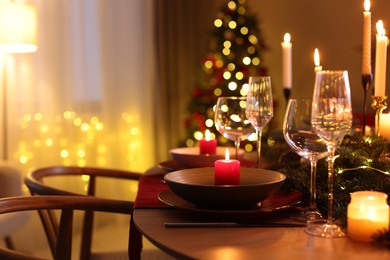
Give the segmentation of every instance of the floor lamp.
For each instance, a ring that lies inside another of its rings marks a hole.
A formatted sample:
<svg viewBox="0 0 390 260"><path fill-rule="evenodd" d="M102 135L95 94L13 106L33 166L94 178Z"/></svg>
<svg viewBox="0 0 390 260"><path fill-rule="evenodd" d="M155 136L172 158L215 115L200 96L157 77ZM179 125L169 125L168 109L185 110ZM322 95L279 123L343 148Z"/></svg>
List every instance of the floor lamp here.
<svg viewBox="0 0 390 260"><path fill-rule="evenodd" d="M6 57L8 54L19 53L29 53L37 51L37 12L34 5L17 1L0 2L0 51L3 55L2 65L3 63L3 91L2 95L3 113L2 123L3 133L3 159L8 160L8 153L7 104L7 70Z"/></svg>

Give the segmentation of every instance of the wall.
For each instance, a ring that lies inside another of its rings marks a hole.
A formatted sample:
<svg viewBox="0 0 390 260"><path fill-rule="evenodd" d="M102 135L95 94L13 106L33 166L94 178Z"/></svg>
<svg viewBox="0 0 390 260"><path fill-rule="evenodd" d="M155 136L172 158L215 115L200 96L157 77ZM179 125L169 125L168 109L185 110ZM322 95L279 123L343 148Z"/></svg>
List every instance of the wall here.
<svg viewBox="0 0 390 260"><path fill-rule="evenodd" d="M363 112L363 88L361 82L361 55L363 28L363 6L364 0L330 0L326 1L312 0L275 0L271 1L265 0L247 0L249 7L258 17L260 26L270 50L264 55L264 61L272 77L275 96L278 100L280 105L277 111L277 117L283 118L285 104L282 87L282 59L281 44L284 33L288 32L292 35L293 51L293 87L292 98L311 97L314 81L314 64L313 57L315 48L319 48L322 69L344 69L349 71L350 82L352 94L353 110L355 114ZM390 31L390 0L371 0L373 42L371 46L375 47L375 24L379 19L383 20L386 29ZM371 102L372 87L369 92L367 106L372 113ZM389 75L386 82L390 82ZM390 91L388 86L386 93ZM373 59L376 53L373 52Z"/></svg>

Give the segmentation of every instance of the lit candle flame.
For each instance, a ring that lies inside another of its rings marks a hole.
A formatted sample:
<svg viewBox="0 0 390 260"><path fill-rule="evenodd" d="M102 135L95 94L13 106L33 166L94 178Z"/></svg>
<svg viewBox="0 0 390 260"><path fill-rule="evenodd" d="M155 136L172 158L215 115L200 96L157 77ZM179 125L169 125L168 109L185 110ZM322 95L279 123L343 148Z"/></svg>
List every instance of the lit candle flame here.
<svg viewBox="0 0 390 260"><path fill-rule="evenodd" d="M206 129L205 134L205 139L206 141L210 141L211 137L210 138L210 133L209 129Z"/></svg>
<svg viewBox="0 0 390 260"><path fill-rule="evenodd" d="M230 160L230 157L229 150L230 149L226 148L225 155L225 160L228 161Z"/></svg>
<svg viewBox="0 0 390 260"><path fill-rule="evenodd" d="M387 33L386 32L383 25L383 21L381 20L379 20L376 24L377 31L378 35L383 36Z"/></svg>
<svg viewBox="0 0 390 260"><path fill-rule="evenodd" d="M367 12L371 11L370 10L370 0L365 0L364 5L364 10Z"/></svg>
<svg viewBox="0 0 390 260"><path fill-rule="evenodd" d="M319 52L317 48L315 48L314 55L314 63L316 67L319 67L320 65L320 59Z"/></svg>
<svg viewBox="0 0 390 260"><path fill-rule="evenodd" d="M284 41L285 43L289 43L291 40L291 35L289 33L285 33L284 37Z"/></svg>

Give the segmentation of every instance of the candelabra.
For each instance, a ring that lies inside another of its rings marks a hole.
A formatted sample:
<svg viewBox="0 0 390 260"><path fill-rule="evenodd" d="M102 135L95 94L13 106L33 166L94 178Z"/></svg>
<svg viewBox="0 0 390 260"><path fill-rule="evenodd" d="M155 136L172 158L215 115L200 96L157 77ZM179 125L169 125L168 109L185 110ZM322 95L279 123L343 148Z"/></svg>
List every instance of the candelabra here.
<svg viewBox="0 0 390 260"><path fill-rule="evenodd" d="M364 103L363 111L362 134L364 137L365 133L366 122L367 106L367 93L371 85L373 76L371 75L373 74L363 74L362 77L362 84L364 92Z"/></svg>
<svg viewBox="0 0 390 260"><path fill-rule="evenodd" d="M291 94L291 88L284 88L284 96L286 101L286 105L287 104L290 98Z"/></svg>
<svg viewBox="0 0 390 260"><path fill-rule="evenodd" d="M372 106L375 110L376 111L375 126L375 132L377 137L380 137L380 116L382 112L387 106L386 99L387 101L387 96L373 96Z"/></svg>

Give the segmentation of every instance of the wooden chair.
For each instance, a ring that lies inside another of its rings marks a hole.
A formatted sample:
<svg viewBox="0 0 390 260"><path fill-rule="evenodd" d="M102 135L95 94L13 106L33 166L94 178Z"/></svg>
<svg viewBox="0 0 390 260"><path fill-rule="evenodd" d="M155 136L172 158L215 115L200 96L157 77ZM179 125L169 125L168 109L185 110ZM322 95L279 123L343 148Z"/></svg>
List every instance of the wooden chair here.
<svg viewBox="0 0 390 260"><path fill-rule="evenodd" d="M0 214L5 214L15 212L27 211L60 210L60 219L58 225L58 231L55 237L53 233L57 226L43 225L50 245L51 245L53 259L71 259L72 253L72 239L73 221L74 213L79 210L84 211L93 212L97 211L102 212L109 212L114 213L129 214L132 208L132 203L124 201L118 201L86 196L44 196L24 196L4 198L0 199ZM0 248L0 259L41 259L30 254L19 252L6 248Z"/></svg>
<svg viewBox="0 0 390 260"><path fill-rule="evenodd" d="M4 161L0 161L0 198L6 197L21 196L23 195L22 186L22 173L19 169L9 162ZM30 219L30 214L27 212L20 213L16 213L11 216L0 216L0 238L4 240L8 248L12 249L14 248L14 244L12 240L12 236L15 232L23 227Z"/></svg>
<svg viewBox="0 0 390 260"><path fill-rule="evenodd" d="M45 195L68 196L91 196L96 197L96 191L97 179L112 178L117 179L138 181L141 176L140 173L111 169L88 167L66 166L54 166L52 167L39 168L28 173L25 178L25 183L29 189L32 195ZM88 176L87 188L85 194L77 193L54 187L48 185L43 181L58 176ZM92 242L93 231L94 211L86 211L84 217L82 229L81 248L80 259L90 259ZM50 237L51 249L54 250L56 246L52 243L56 240L52 236L58 235L58 226L55 214L51 211L40 211L40 216L46 229L53 227L53 231L48 232ZM131 207L134 202L126 200L107 199L113 203L122 203ZM131 209L126 213L131 215Z"/></svg>

